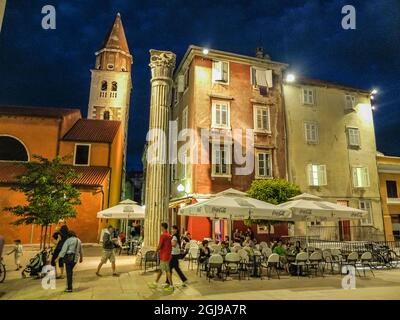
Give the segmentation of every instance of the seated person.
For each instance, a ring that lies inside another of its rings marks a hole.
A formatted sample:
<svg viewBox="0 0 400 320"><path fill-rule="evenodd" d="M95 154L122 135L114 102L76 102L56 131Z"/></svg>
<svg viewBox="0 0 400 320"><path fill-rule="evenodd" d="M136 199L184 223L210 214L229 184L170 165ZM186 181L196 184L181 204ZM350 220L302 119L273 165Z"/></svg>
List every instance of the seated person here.
<svg viewBox="0 0 400 320"><path fill-rule="evenodd" d="M293 243L290 247L290 251L292 255L296 255L301 252L302 252L302 248L300 242L301 241L296 241L296 242L293 246Z"/></svg>
<svg viewBox="0 0 400 320"><path fill-rule="evenodd" d="M227 253L231 253L230 252L229 242L223 241L221 244L221 249L220 254L222 255L226 255Z"/></svg>
<svg viewBox="0 0 400 320"><path fill-rule="evenodd" d="M286 252L285 248L284 248L281 240L279 240L277 244L273 250L273 253L275 253L279 255L280 256L285 256Z"/></svg>
<svg viewBox="0 0 400 320"><path fill-rule="evenodd" d="M126 240L126 236L124 232L120 232L118 237L122 244L125 244Z"/></svg>
<svg viewBox="0 0 400 320"><path fill-rule="evenodd" d="M200 254L199 259L200 263L204 263L205 262L209 260L207 259L211 256L211 252L209 246L208 248L209 242L207 240L203 240L200 249Z"/></svg>
<svg viewBox="0 0 400 320"><path fill-rule="evenodd" d="M181 243L182 241L182 247L184 248L188 242L189 244L191 240L191 234L187 231L185 231L185 233L182 237Z"/></svg>
<svg viewBox="0 0 400 320"><path fill-rule="evenodd" d="M254 247L254 245L255 245L253 240L251 240L250 236L247 236L244 242L243 241L243 246Z"/></svg>
<svg viewBox="0 0 400 320"><path fill-rule="evenodd" d="M236 229L233 235L233 238L234 242L240 243L241 241L240 233L238 229Z"/></svg>
<svg viewBox="0 0 400 320"><path fill-rule="evenodd" d="M225 242L228 246L229 248L231 246L231 242L229 238L229 236L225 236L225 238L223 242Z"/></svg>

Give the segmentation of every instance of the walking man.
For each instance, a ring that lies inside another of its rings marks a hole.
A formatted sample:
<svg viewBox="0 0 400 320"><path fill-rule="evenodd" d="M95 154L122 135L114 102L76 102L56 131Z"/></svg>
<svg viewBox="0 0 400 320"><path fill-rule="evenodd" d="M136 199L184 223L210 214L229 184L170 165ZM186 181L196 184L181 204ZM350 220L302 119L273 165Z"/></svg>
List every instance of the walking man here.
<svg viewBox="0 0 400 320"><path fill-rule="evenodd" d="M115 244L118 240L118 239L112 237L114 229L113 226L110 225L104 233L103 238L103 254L100 263L97 268L96 275L100 277L101 276L100 271L101 267L109 260L111 263L113 274L113 276L119 276L116 272L115 256L114 252Z"/></svg>
<svg viewBox="0 0 400 320"><path fill-rule="evenodd" d="M172 226L172 236L171 245L172 243L171 259L169 264L171 276L172 279L172 273L174 268L182 282L182 286L185 287L187 284L187 279L180 268L179 263L179 261L182 257L180 236L178 227L175 225ZM168 283L168 278L167 280L167 285Z"/></svg>
<svg viewBox="0 0 400 320"><path fill-rule="evenodd" d="M174 290L170 269L169 265L171 258L172 245L171 242L171 236L168 232L168 224L164 222L161 224L162 232L157 249L157 252L159 252L160 258L160 268L156 278L156 281L152 283L150 281L148 284L150 288L155 289L158 287L158 283L162 275L162 272L165 271L169 285L165 286L163 290L170 292Z"/></svg>

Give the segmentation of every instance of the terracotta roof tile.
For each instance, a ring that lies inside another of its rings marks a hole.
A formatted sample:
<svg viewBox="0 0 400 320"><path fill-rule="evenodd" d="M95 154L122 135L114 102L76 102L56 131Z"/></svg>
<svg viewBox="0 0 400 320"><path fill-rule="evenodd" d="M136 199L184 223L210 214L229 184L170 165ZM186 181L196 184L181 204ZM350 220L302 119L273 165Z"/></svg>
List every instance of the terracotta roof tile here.
<svg viewBox="0 0 400 320"><path fill-rule="evenodd" d="M93 142L108 143L112 143L117 133L120 126L121 121L102 120L80 119L74 125L64 136L63 140L70 141Z"/></svg>
<svg viewBox="0 0 400 320"><path fill-rule="evenodd" d="M14 106L9 105L5 106L0 106L0 115L13 116L25 116L32 117L55 118L62 118L71 114L78 113L80 116L80 110L78 109L57 108L43 107Z"/></svg>
<svg viewBox="0 0 400 320"><path fill-rule="evenodd" d="M108 174L110 170L108 167L82 166L71 166L80 176L80 177L71 181L72 184L78 186L82 186L97 187L102 185ZM25 168L22 163L10 162L0 162L0 183L7 184L11 184L17 182L17 177L25 172Z"/></svg>

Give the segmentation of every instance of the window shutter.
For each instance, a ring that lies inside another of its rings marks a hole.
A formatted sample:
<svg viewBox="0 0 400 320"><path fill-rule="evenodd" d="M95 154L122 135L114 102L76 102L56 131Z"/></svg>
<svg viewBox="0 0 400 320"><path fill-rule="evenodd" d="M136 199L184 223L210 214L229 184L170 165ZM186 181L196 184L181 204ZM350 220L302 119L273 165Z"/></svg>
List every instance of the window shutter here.
<svg viewBox="0 0 400 320"><path fill-rule="evenodd" d="M228 82L228 75L229 77L228 70L228 62L221 62L222 71L222 75L221 80L225 82Z"/></svg>
<svg viewBox="0 0 400 320"><path fill-rule="evenodd" d="M311 164L310 163L307 167L308 177L308 181L310 186L313 186L314 185L313 172L313 165Z"/></svg>
<svg viewBox="0 0 400 320"><path fill-rule="evenodd" d="M212 77L213 81L221 81L222 79L222 63L219 61L213 61L212 73Z"/></svg>
<svg viewBox="0 0 400 320"><path fill-rule="evenodd" d="M180 93L184 92L185 88L185 79L184 75L179 75L178 78L178 92Z"/></svg>
<svg viewBox="0 0 400 320"><path fill-rule="evenodd" d="M364 167L366 168L362 168L363 178L363 186L365 187L369 187L370 185L369 177L368 168Z"/></svg>
<svg viewBox="0 0 400 320"><path fill-rule="evenodd" d="M327 180L326 165L320 165L319 168L319 175L318 179L319 181L319 185L323 186L327 185Z"/></svg>
<svg viewBox="0 0 400 320"><path fill-rule="evenodd" d="M251 67L251 84L254 86L256 86L256 69L253 67Z"/></svg>
<svg viewBox="0 0 400 320"><path fill-rule="evenodd" d="M273 75L272 70L266 70L265 73L266 71L266 76L268 87L271 88L273 87Z"/></svg>
<svg viewBox="0 0 400 320"><path fill-rule="evenodd" d="M358 168L353 168L353 184L355 188L361 187L359 186L358 173Z"/></svg>

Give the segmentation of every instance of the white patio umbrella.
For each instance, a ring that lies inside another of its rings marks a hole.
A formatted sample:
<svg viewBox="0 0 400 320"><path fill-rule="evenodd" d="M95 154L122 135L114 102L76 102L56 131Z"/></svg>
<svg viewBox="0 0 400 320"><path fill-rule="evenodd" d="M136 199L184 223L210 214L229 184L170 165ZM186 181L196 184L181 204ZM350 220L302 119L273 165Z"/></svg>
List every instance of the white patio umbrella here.
<svg viewBox="0 0 400 320"><path fill-rule="evenodd" d="M108 208L97 213L97 218L102 219L100 218L107 219L117 219L125 221L125 232L127 233L128 224L128 220L140 220L145 218L145 211L144 207L137 204L137 202L127 199L128 200L121 201L118 205Z"/></svg>
<svg viewBox="0 0 400 320"><path fill-rule="evenodd" d="M278 208L291 210L292 214L289 221L305 221L305 222L317 219L321 221L332 221L355 220L359 220L363 218L368 214L366 211L333 203L322 199L322 198L311 194L303 193L303 194L290 198L288 201L277 206ZM307 250L309 245L307 227L306 225L306 234Z"/></svg>
<svg viewBox="0 0 400 320"><path fill-rule="evenodd" d="M258 219L275 220L287 221L291 217L291 212L289 209L279 208L275 205L246 196L246 193L231 188L217 194L212 198L196 204L190 205L180 209L178 213L179 215L208 217L212 219L229 219L230 221L229 225L230 229L232 220ZM232 232L229 229L229 234Z"/></svg>

